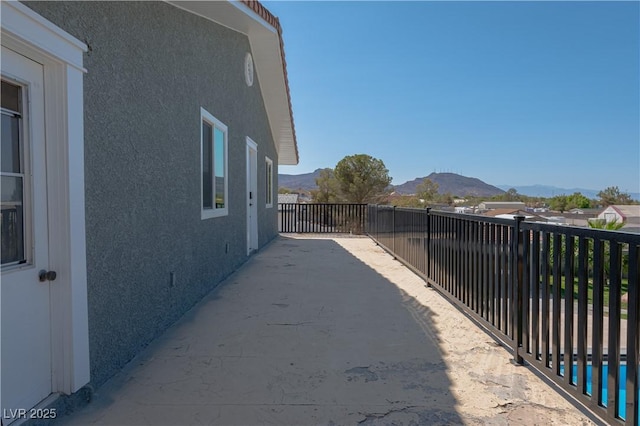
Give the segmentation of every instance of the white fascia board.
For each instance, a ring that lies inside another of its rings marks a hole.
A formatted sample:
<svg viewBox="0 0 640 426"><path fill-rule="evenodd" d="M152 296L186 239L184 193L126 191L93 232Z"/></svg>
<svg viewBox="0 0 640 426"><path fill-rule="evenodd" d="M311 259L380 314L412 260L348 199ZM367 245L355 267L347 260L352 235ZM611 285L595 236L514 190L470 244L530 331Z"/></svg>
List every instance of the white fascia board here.
<svg viewBox="0 0 640 426"><path fill-rule="evenodd" d="M284 66L281 54L279 37L265 37L263 33L256 35L253 31L249 37L255 63L255 68L260 84L266 109L269 119L271 129L278 153L278 165L297 165L297 160L293 134L293 126L287 94L287 88L284 75Z"/></svg>
<svg viewBox="0 0 640 426"><path fill-rule="evenodd" d="M280 45L280 37L276 29L243 3L227 1L165 1L176 7L246 35L249 39L251 47L255 70L260 86L272 134L278 154L278 165L298 165L294 135L293 124L290 111L284 72L284 65Z"/></svg>

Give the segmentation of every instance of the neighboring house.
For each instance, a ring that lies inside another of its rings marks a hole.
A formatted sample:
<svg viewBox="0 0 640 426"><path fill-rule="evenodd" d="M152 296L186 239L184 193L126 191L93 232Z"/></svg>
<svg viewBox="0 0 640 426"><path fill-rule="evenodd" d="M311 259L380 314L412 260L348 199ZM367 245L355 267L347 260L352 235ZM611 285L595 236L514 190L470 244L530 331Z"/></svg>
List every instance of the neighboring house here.
<svg viewBox="0 0 640 426"><path fill-rule="evenodd" d="M590 217L595 217L603 211L603 209L601 208L574 208L569 210L569 213L581 215L586 215Z"/></svg>
<svg viewBox="0 0 640 426"><path fill-rule="evenodd" d="M599 213L597 217L599 219L603 219L608 222L618 221L627 224L640 225L640 205L611 205Z"/></svg>
<svg viewBox="0 0 640 426"><path fill-rule="evenodd" d="M548 212L540 213L540 216L546 217L549 222L581 227L588 227L588 221L596 217L596 215L589 213L572 213L566 212L562 213L553 211Z"/></svg>
<svg viewBox="0 0 640 426"><path fill-rule="evenodd" d="M504 209L516 209L525 210L525 203L521 202L516 202L492 201L490 202L484 202L480 203L478 207L481 210Z"/></svg>
<svg viewBox="0 0 640 426"><path fill-rule="evenodd" d="M461 206L456 206L454 209L455 213L467 214L471 214L475 213L476 210L475 207Z"/></svg>
<svg viewBox="0 0 640 426"><path fill-rule="evenodd" d="M28 409L57 394L72 394L88 384L98 387L240 265L277 235L277 165L298 163L298 156L279 20L256 1L140 2L1 2L2 34L2 307L1 404L4 426L16 419L6 415L12 409Z"/></svg>
<svg viewBox="0 0 640 426"><path fill-rule="evenodd" d="M621 229L621 231L635 233L640 233L640 205L610 205L598 215L598 219L603 219L608 222L616 221L624 223L624 225Z"/></svg>
<svg viewBox="0 0 640 426"><path fill-rule="evenodd" d="M444 211L449 212L455 212L455 208L445 203L430 203L429 206L432 210Z"/></svg>
<svg viewBox="0 0 640 426"><path fill-rule="evenodd" d="M516 209L502 208L492 210L482 213L483 216L499 218L512 219L516 216L522 216L528 221L544 221L544 218L541 217L523 209Z"/></svg>
<svg viewBox="0 0 640 426"><path fill-rule="evenodd" d="M299 195L300 194L278 194L278 204L291 204L298 203Z"/></svg>

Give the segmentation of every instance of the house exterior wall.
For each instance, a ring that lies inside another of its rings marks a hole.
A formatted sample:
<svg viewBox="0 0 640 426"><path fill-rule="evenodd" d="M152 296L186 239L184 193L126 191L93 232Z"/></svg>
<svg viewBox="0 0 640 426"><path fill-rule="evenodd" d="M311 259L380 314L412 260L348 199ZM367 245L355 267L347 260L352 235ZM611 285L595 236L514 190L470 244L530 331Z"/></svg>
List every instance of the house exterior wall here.
<svg viewBox="0 0 640 426"><path fill-rule="evenodd" d="M609 206L597 216L599 220L600 219L603 219L608 222L624 222L624 219L616 209L611 206Z"/></svg>
<svg viewBox="0 0 640 426"><path fill-rule="evenodd" d="M263 246L277 235L277 207L265 209L265 155L274 161L273 175L277 176L278 158L266 114L258 78L250 88L244 81L244 58L250 47L247 36L162 2L24 2L27 6L88 45L85 56L84 99L87 272L91 377L92 385L100 385L221 281L246 261L246 136L258 143L258 190L259 246ZM201 106L228 127L228 154L229 216L201 220L200 111Z"/></svg>
<svg viewBox="0 0 640 426"><path fill-rule="evenodd" d="M525 209L525 204L521 202L502 202L496 201L498 202L483 202L478 205L481 210L496 209L502 209L506 208L521 209Z"/></svg>

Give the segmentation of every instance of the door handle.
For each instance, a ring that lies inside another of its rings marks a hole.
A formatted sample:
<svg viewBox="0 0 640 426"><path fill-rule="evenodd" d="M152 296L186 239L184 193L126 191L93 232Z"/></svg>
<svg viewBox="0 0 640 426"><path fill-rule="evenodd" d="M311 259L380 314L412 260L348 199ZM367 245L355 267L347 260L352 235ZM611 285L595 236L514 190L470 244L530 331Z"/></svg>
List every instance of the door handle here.
<svg viewBox="0 0 640 426"><path fill-rule="evenodd" d="M43 270L39 271L39 281L42 282L49 281L53 281L57 278L57 273L54 271L48 271Z"/></svg>

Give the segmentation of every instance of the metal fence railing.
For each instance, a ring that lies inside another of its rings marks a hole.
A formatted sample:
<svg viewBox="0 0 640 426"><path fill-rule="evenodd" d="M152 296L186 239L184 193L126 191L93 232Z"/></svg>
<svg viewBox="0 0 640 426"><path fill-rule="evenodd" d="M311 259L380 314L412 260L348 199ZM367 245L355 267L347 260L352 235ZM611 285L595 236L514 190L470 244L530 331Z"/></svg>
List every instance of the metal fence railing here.
<svg viewBox="0 0 640 426"><path fill-rule="evenodd" d="M368 205L367 232L374 240L483 325L495 336L511 347L517 362L530 364L564 389L599 416L612 423L639 425L638 402L640 330L638 312L640 305L640 235L628 233L527 222L521 217L506 219L415 209Z"/></svg>
<svg viewBox="0 0 640 426"><path fill-rule="evenodd" d="M366 224L367 204L330 204L318 203L312 204L280 203L278 206L278 216L279 232L284 233L342 233L363 234L365 229Z"/></svg>

